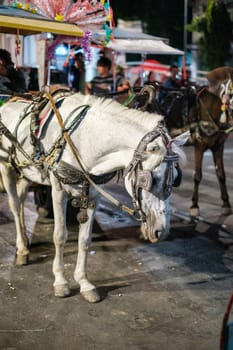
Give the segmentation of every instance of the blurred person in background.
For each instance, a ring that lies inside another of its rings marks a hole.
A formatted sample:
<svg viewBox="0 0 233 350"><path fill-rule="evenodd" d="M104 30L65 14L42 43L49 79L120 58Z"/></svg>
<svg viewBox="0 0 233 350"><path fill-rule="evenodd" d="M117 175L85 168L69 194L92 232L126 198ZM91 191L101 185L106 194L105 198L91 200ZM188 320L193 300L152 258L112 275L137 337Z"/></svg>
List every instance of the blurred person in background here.
<svg viewBox="0 0 233 350"><path fill-rule="evenodd" d="M149 85L156 86L157 83L155 79L155 75L154 71L150 71L148 75L147 79L144 84L145 85Z"/></svg>
<svg viewBox="0 0 233 350"><path fill-rule="evenodd" d="M10 92L17 92L22 93L26 91L26 81L23 73L20 69L16 68L15 69L15 65L12 60L10 52L4 49L0 49L0 90Z"/></svg>
<svg viewBox="0 0 233 350"><path fill-rule="evenodd" d="M82 53L80 52L76 54L75 53L74 60L73 64L70 69L73 79L71 83L72 91L76 92L80 92L84 93L85 91L85 68L84 57Z"/></svg>
<svg viewBox="0 0 233 350"><path fill-rule="evenodd" d="M112 92L115 92L122 81L122 77L118 76L116 76L115 81L113 75L111 72L112 64L112 63L110 59L104 56L101 56L97 62L97 74L90 82L86 83L86 93L89 94L93 94L102 96L107 95Z"/></svg>
<svg viewBox="0 0 233 350"><path fill-rule="evenodd" d="M115 75L116 73L116 79L118 82L117 91L119 92L127 90L125 91L127 91L132 88L131 87L129 80L127 80L125 76L125 72L123 67L118 65L117 67L116 65Z"/></svg>
<svg viewBox="0 0 233 350"><path fill-rule="evenodd" d="M181 84L180 78L179 80L178 78L179 70L178 66L174 64L170 66L170 76L164 81L163 86L163 87L168 88L180 88Z"/></svg>
<svg viewBox="0 0 233 350"><path fill-rule="evenodd" d="M180 89L181 87L181 80L179 79L178 78L179 69L177 65L174 64L170 66L170 75L164 81L161 86L161 90L159 96L159 102L162 103L164 99L169 92L169 90L176 89Z"/></svg>

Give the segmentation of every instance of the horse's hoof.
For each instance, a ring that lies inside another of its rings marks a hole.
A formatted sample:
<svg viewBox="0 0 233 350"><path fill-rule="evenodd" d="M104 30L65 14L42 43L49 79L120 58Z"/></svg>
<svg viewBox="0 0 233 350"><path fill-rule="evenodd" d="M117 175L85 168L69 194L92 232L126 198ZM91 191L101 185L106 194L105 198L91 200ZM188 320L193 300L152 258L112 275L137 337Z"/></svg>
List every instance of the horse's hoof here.
<svg viewBox="0 0 233 350"><path fill-rule="evenodd" d="M28 254L26 255L18 255L16 256L15 265L18 266L27 265L29 261L29 256Z"/></svg>
<svg viewBox="0 0 233 350"><path fill-rule="evenodd" d="M230 207L223 207L222 209L221 207L221 212L223 216L227 216L232 214L232 208Z"/></svg>
<svg viewBox="0 0 233 350"><path fill-rule="evenodd" d="M81 293L85 300L86 300L90 303L96 303L100 301L101 299L99 294L97 290L95 289L93 289L88 291L82 292Z"/></svg>
<svg viewBox="0 0 233 350"><path fill-rule="evenodd" d="M199 208L195 207L192 208L192 206L189 210L191 218L192 217L196 217L200 215L200 213Z"/></svg>
<svg viewBox="0 0 233 350"><path fill-rule="evenodd" d="M70 296L71 292L68 286L68 285L64 284L66 285L60 285L54 286L54 293L55 297L64 298Z"/></svg>

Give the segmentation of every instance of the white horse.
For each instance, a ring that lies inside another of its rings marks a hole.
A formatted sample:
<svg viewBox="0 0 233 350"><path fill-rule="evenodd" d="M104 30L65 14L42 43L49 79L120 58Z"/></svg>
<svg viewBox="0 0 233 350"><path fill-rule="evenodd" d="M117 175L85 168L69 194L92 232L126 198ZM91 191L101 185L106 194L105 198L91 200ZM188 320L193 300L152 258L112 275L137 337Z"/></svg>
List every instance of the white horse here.
<svg viewBox="0 0 233 350"><path fill-rule="evenodd" d="M54 214L54 233L55 255L53 266L55 296L64 297L70 294L68 283L64 275L63 252L67 237L66 218L66 212L67 200L71 197L81 200L78 256L74 276L80 287L80 291L88 302L98 302L100 298L95 286L87 279L87 259L88 249L91 243L92 225L99 192L107 196L102 187L98 187L95 183L106 182L117 170L123 170L125 187L132 198L135 213L140 216L141 224L141 230L145 238L153 242L168 236L170 219L169 212L169 199L171 188L179 173L178 156L184 157L184 153L180 148L186 141L189 134L181 135L172 141L163 124L162 116L129 109L112 100L83 95L78 93L63 98L59 105L50 116L40 133L40 153L35 155L35 146L32 141L31 132L31 116L36 106L25 100L9 101L0 108L0 131L1 135L0 154L0 169L4 186L8 194L9 204L15 219L17 236L16 243L17 252L16 264L22 265L27 263L29 253L28 242L25 229L23 204L30 182L51 185ZM50 105L54 105L51 95L46 95L50 100ZM124 206L116 202L122 209L127 210ZM91 181L90 191L88 193L88 185ZM128 207L128 212L133 212Z"/></svg>

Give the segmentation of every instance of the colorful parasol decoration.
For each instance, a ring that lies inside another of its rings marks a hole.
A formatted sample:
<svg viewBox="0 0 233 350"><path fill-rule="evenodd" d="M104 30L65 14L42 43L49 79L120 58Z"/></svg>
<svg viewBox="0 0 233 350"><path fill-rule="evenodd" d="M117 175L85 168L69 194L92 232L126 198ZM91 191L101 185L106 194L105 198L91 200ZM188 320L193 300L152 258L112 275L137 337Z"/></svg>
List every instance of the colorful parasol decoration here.
<svg viewBox="0 0 233 350"><path fill-rule="evenodd" d="M25 10L35 12L45 17L52 19L56 21L72 23L78 25L81 29L86 30L94 30L98 29L106 22L107 18L107 13L105 3L106 0L79 0L75 3L71 0L64 0L60 1L54 0L9 0L9 4L14 7L21 8Z"/></svg>
<svg viewBox="0 0 233 350"><path fill-rule="evenodd" d="M64 0L60 1L54 0L24 0L20 1L16 0L9 0L9 4L12 6L36 13L59 22L64 22L73 23L79 26L84 32L83 41L82 39L81 45L89 58L90 58L90 33L91 31L95 32L102 27L104 27L106 34L106 44L111 40L112 30L109 25L111 22L111 16L109 0L78 0L74 4L72 0Z"/></svg>

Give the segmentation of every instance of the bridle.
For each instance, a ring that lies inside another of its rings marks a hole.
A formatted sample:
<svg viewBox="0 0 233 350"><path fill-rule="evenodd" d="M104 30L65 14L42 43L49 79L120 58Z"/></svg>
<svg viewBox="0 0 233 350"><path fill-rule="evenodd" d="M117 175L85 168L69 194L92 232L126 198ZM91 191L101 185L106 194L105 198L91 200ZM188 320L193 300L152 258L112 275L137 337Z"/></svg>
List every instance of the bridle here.
<svg viewBox="0 0 233 350"><path fill-rule="evenodd" d="M178 154L172 151L171 142L173 141L168 138L163 124L159 123L157 127L153 130L148 133L142 138L134 152L133 158L127 168L125 169L124 176L131 180L132 200L135 210L139 215L139 220L145 223L146 219L146 215L142 208L142 190L149 192L151 192L153 185L153 171L143 169L143 161L147 158L146 149L148 144L153 141L157 138L161 136L166 147L167 153L163 160L163 161L167 163L166 175L164 180L163 189L163 194L164 200L170 196L173 186L179 186L181 179L181 172L179 168L178 162L179 158ZM178 180L175 184L174 167L174 162L179 174Z"/></svg>

